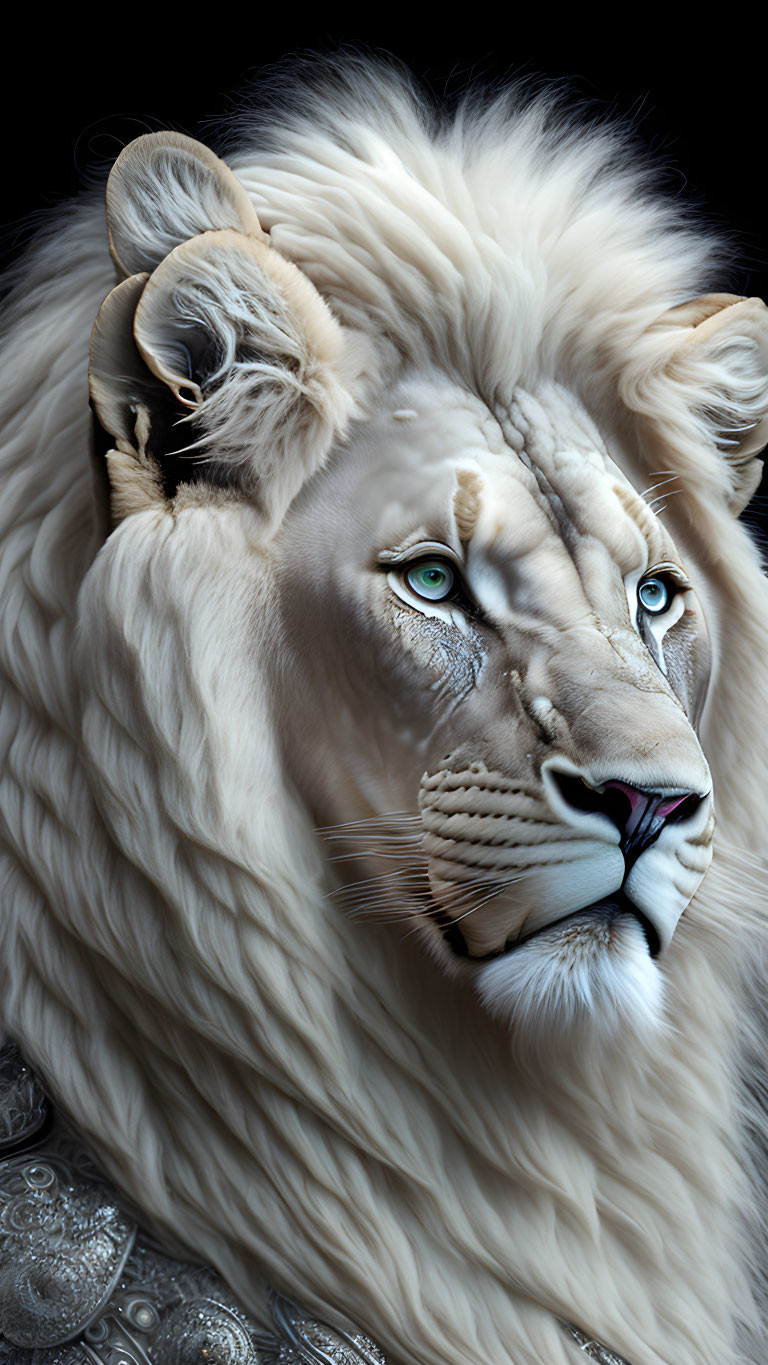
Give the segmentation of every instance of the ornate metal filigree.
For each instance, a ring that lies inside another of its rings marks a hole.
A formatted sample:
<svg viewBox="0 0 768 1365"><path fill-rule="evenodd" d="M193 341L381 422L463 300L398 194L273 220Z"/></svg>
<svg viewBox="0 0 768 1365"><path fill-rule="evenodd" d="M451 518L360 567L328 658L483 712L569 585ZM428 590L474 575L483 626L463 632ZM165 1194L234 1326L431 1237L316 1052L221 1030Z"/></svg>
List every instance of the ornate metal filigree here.
<svg viewBox="0 0 768 1365"><path fill-rule="evenodd" d="M17 1145L31 1142L34 1136L45 1124L49 1111L48 1102L33 1072L24 1062L15 1044L10 1043L0 1050L0 1156Z"/></svg>
<svg viewBox="0 0 768 1365"><path fill-rule="evenodd" d="M577 1344L587 1359L594 1360L600 1365L628 1365L627 1361L599 1342L587 1336L571 1325L563 1323L563 1325L568 1333Z"/></svg>
<svg viewBox="0 0 768 1365"><path fill-rule="evenodd" d="M288 1299L270 1290L268 1299L271 1316L275 1327L275 1336L271 1339L261 1339L261 1346L263 1365L327 1365L331 1361L335 1365L386 1365L386 1359L377 1346L368 1338L361 1334L349 1335L326 1324L308 1319L305 1313Z"/></svg>
<svg viewBox="0 0 768 1365"><path fill-rule="evenodd" d="M134 1238L134 1226L99 1186L84 1183L51 1141L40 1155L29 1153L11 1158L0 1166L0 1333L17 1346L36 1347L59 1345L74 1338L110 1298Z"/></svg>
<svg viewBox="0 0 768 1365"><path fill-rule="evenodd" d="M0 1365L94 1365L93 1358L83 1344L76 1342L63 1345L57 1348L28 1350L14 1346L0 1338Z"/></svg>
<svg viewBox="0 0 768 1365"><path fill-rule="evenodd" d="M120 1207L116 1194L95 1169L75 1136L49 1113L49 1102L13 1044L0 1049L0 1365L387 1365L385 1356L369 1338L312 1319L293 1302L271 1290L267 1298L273 1328L267 1334L252 1322L214 1271L175 1260L137 1227ZM628 1365L622 1358L567 1324L562 1324L586 1356L602 1365Z"/></svg>

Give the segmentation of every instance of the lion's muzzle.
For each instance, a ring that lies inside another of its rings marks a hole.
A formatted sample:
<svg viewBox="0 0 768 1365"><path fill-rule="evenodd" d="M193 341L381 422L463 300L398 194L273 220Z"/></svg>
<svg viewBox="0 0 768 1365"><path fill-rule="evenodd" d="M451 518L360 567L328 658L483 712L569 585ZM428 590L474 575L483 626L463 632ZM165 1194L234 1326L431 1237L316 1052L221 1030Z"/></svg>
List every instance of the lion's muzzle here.
<svg viewBox="0 0 768 1365"><path fill-rule="evenodd" d="M546 760L538 788L473 764L468 771L442 771L424 777L421 801L425 851L428 857L434 921L452 953L480 962L510 953L536 935L579 914L613 906L636 917L642 927L651 957L668 949L677 924L709 866L714 820L705 764L687 774L689 783L645 785L618 777L602 778L560 757Z"/></svg>

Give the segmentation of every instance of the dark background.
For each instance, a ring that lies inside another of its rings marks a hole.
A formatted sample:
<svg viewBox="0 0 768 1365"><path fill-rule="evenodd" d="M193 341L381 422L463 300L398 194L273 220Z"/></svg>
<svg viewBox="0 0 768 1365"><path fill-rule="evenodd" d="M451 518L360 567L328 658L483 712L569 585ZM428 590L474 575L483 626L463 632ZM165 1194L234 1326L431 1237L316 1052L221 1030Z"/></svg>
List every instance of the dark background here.
<svg viewBox="0 0 768 1365"><path fill-rule="evenodd" d="M169 126L217 144L216 127L264 68L295 51L333 51L343 44L390 52L408 64L437 94L458 92L468 81L539 75L566 85L574 100L633 122L642 143L667 167L667 188L693 205L707 221L729 230L733 241L728 277L712 281L711 287L768 297L768 234L766 230L766 64L761 32L748 32L741 10L722 8L716 30L683 33L671 27L681 9L576 12L572 20L537 0L527 0L527 15L474 5L420 22L418 8L400 16L378 3L354 17L303 18L290 3L235 8L221 0L203 10L105 11L88 24L70 12L54 27L31 10L14 45L6 48L0 108L3 130L4 231L0 237L0 265L20 254L43 210L55 212L56 203L100 179L123 145L142 132Z"/></svg>
<svg viewBox="0 0 768 1365"><path fill-rule="evenodd" d="M181 6L167 12L165 27L158 28L158 15L129 8L101 15L89 25L68 15L57 28L33 13L15 42L5 48L2 94L4 220L11 225L2 244L6 257L18 251L30 232L18 220L77 191L100 165L111 163L122 145L141 132L168 126L215 140L214 124L237 104L237 95L266 66L296 50L332 50L344 43L393 52L438 92L459 90L470 78L492 79L536 73L568 84L575 97L634 121L643 142L670 165L673 192L701 204L708 217L737 230L742 248L734 253L736 290L768 293L768 247L765 220L768 119L765 112L766 64L760 34L750 34L739 11L733 10L733 35L727 6L721 10L717 32L682 35L670 30L674 9L622 16L618 6L608 14L564 19L547 5L527 0L528 17L471 5L460 10L461 24L434 17L420 28L415 5L410 14L384 20L301 20L293 5L274 0L267 14L260 4L249 12L220 0L200 13Z"/></svg>

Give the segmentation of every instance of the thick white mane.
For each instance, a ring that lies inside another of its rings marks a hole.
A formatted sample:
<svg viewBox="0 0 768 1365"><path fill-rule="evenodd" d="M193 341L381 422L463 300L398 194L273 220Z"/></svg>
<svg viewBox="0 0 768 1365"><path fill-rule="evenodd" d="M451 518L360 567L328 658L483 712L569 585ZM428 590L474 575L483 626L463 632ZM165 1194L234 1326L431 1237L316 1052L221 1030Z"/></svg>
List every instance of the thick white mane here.
<svg viewBox="0 0 768 1365"><path fill-rule="evenodd" d="M609 355L623 353L664 310L710 284L721 245L688 222L684 209L652 192L659 171L645 164L628 132L580 118L550 91L528 98L523 92L468 96L451 118L430 109L402 77L362 62L308 88L287 111L280 103L263 118L244 115L229 158L279 251L300 264L347 324L389 342L413 363L438 362L486 395L505 397L517 384L554 373L584 384L595 367L604 370Z"/></svg>
<svg viewBox="0 0 768 1365"><path fill-rule="evenodd" d="M129 517L102 548L88 457L87 344L98 307L115 282L100 202L88 200L51 226L16 277L3 340L0 666L4 896L0 936L0 1025L18 1040L113 1178L164 1236L213 1263L257 1316L266 1279L326 1315L351 1319L384 1344L394 1365L566 1365L579 1357L556 1320L574 1321L642 1365L722 1365L763 1358L740 1216L746 1193L732 1080L742 926L765 913L765 884L723 848L669 955L670 1019L664 1040L625 1057L621 1040L598 1056L538 1059L514 1055L507 1034L388 930L350 927L330 902L322 849L283 772L261 662L231 651L240 621L256 612L266 657L271 640L267 569L232 576L244 530L235 508L211 510L191 496L173 518ZM728 427L736 402L716 363L670 391L661 373L668 337L648 330L667 309L715 284L712 242L646 189L646 171L626 167L623 136L570 123L545 98L519 110L505 97L438 125L396 80L360 65L301 98L298 114L279 110L269 128L244 120L231 161L275 247L307 274L341 321L367 337L368 404L401 363L441 367L493 403L508 401L516 385L548 374L575 388L607 434L619 430L640 489L672 460L686 493L669 504L676 534L702 573L715 640L715 681L702 728L726 841L763 854L765 814L766 595L756 551L723 500L738 474L720 455L703 411L715 390L719 425ZM763 385L745 341L739 412L763 399ZM674 449L654 435L662 418Z"/></svg>

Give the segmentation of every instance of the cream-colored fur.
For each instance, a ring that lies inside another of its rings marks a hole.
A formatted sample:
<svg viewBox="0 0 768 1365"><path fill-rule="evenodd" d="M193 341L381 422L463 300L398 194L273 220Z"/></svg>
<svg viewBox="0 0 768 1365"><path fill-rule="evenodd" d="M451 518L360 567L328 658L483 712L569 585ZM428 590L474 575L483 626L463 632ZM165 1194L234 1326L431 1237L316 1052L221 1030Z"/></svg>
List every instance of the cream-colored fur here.
<svg viewBox="0 0 768 1365"><path fill-rule="evenodd" d="M269 130L247 131L229 170L178 134L141 140L120 160L110 187L110 263L100 204L87 203L53 225L20 272L7 318L3 366L2 596L4 896L0 951L3 1028L17 1039L118 1186L165 1239L215 1265L257 1317L268 1281L327 1317L352 1320L380 1343L393 1365L567 1365L580 1357L557 1320L574 1322L639 1365L722 1365L765 1360L757 1243L743 1210L758 1207L736 1074L743 1032L756 1066L761 1044L741 985L765 918L766 590L755 548L734 515L750 492L768 409L763 305L719 295L679 307L710 284L710 246L627 170L621 137L558 123L549 105L469 107L451 124L431 129L408 92L385 74L351 68ZM611 822L575 812L561 794L566 774L699 794L697 810L639 857L626 888L662 943L654 960L634 913L606 924L575 913L617 890L624 872ZM424 601L408 585L408 555L435 543L462 569L472 600ZM91 324L109 291L93 336L90 383L108 470L110 535L104 541L88 460L87 361ZM686 576L662 629L638 618L637 583L660 563ZM434 910L460 922L470 950L461 960L447 947ZM751 1110L754 1146L765 1140L765 1117Z"/></svg>

